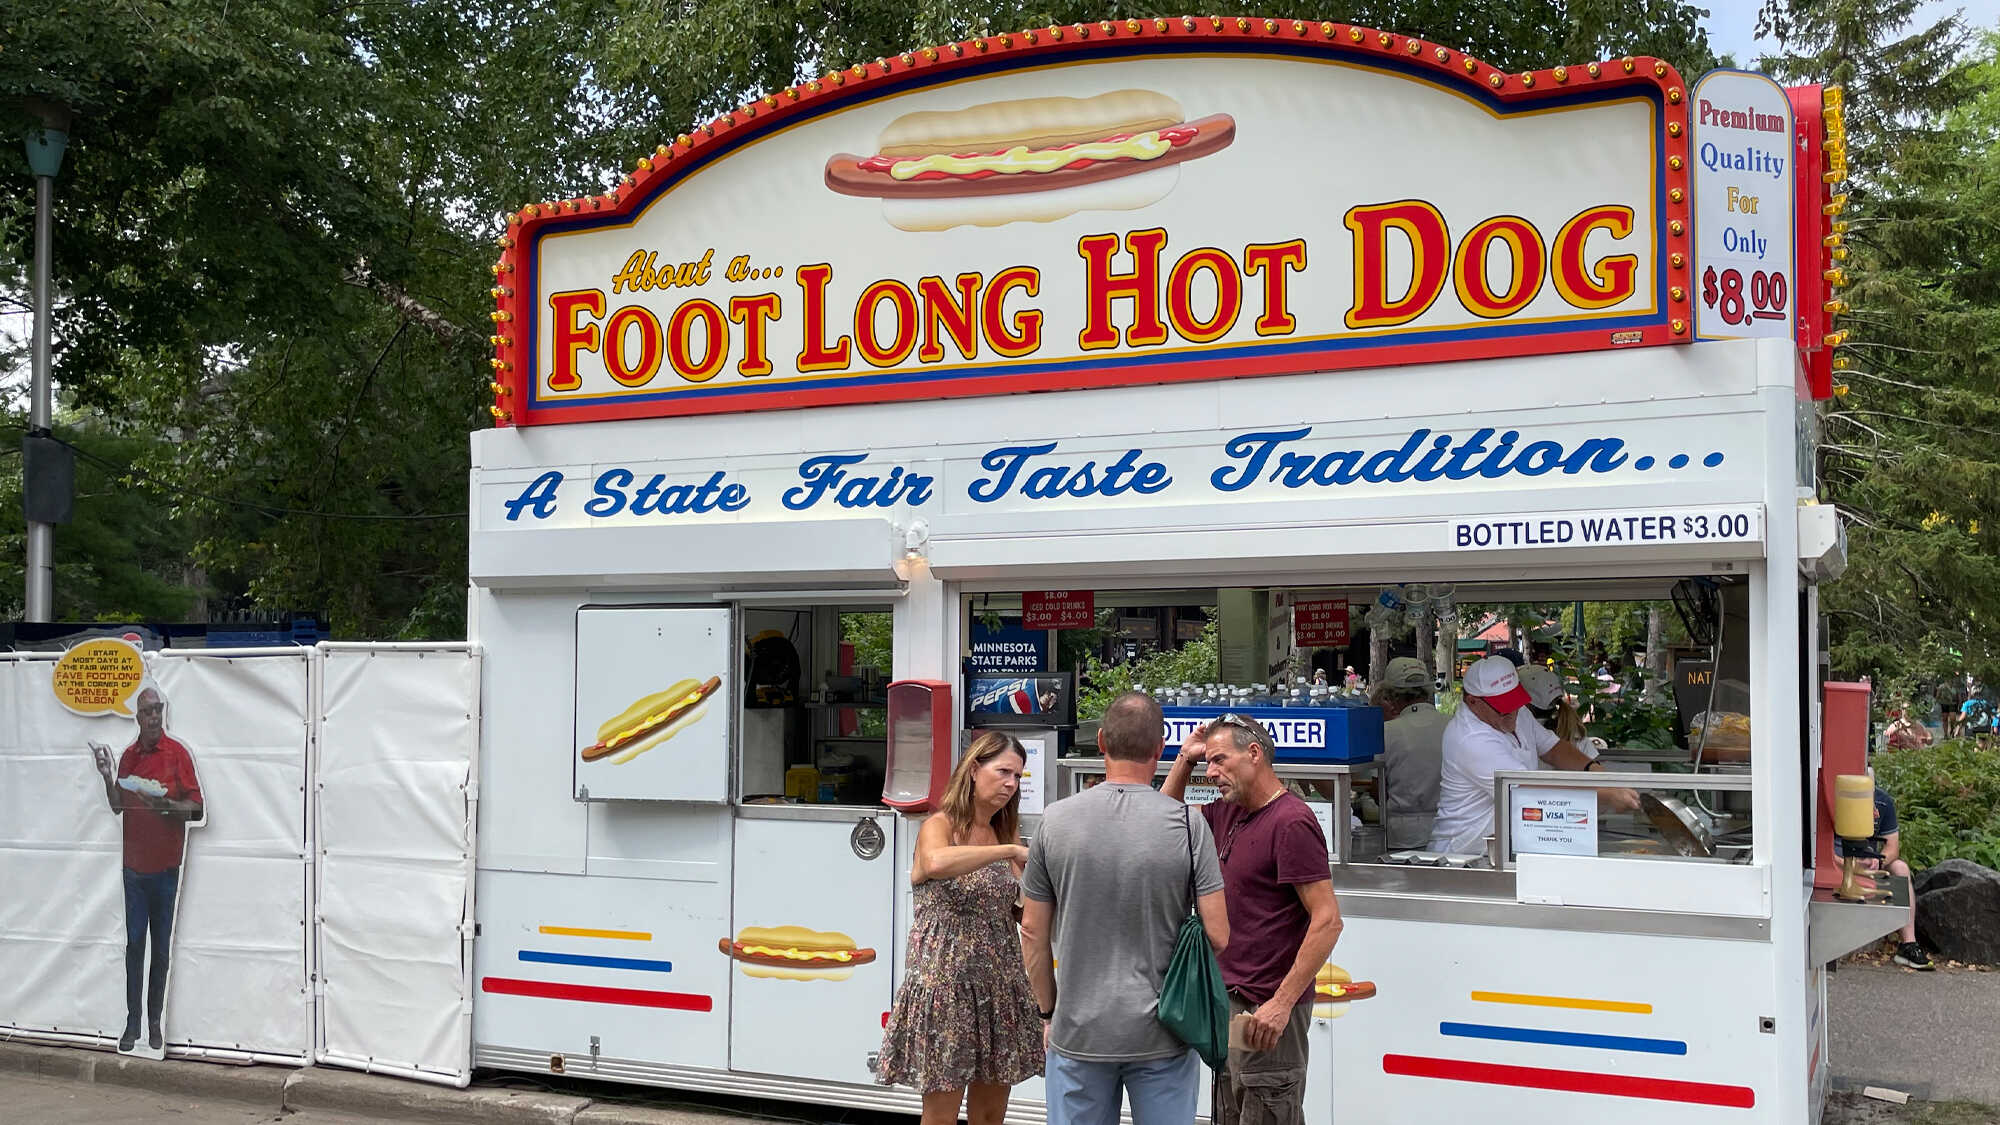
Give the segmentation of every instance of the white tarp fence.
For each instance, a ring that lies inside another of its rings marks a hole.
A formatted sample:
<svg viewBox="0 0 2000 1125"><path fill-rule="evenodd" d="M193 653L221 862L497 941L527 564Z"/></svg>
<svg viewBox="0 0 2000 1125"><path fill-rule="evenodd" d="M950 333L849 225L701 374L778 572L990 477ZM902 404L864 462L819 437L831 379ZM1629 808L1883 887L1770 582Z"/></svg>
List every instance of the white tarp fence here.
<svg viewBox="0 0 2000 1125"><path fill-rule="evenodd" d="M168 699L167 734L189 746L205 798L206 823L189 830L172 950L165 1031L172 1053L229 1055L301 1063L319 1059L455 1084L469 1079L469 933L479 677L477 656L464 645L327 646L319 650L164 651L146 656L147 676ZM56 654L0 654L0 1034L103 1043L117 1039L126 1019L121 823L110 811L87 744L96 740L121 750L135 738L131 718L75 716L56 702L51 686ZM331 987L315 995L314 966L323 955L335 969ZM314 841L322 815L331 825L323 850Z"/></svg>
<svg viewBox="0 0 2000 1125"><path fill-rule="evenodd" d="M472 902L480 671L478 655L468 648L323 645L318 781L320 1025L321 1061L463 1085L470 1080Z"/></svg>

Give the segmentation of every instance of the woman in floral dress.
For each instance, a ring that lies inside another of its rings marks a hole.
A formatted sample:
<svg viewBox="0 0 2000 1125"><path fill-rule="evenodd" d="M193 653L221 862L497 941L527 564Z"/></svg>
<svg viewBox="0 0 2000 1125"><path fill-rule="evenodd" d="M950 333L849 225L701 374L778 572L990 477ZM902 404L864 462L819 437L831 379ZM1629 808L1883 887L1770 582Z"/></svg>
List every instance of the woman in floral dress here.
<svg viewBox="0 0 2000 1125"><path fill-rule="evenodd" d="M886 1025L878 1072L879 1083L915 1086L923 1095L922 1125L953 1125L963 1103L970 1125L1001 1125L1012 1085L1043 1072L1045 1058L1040 1019L1023 968L1015 919L1019 873L1028 853L1018 835L1020 777L1027 759L1017 739L989 730L975 739L959 761L937 811L924 822L918 837L912 869L914 917L908 941L905 975Z"/></svg>

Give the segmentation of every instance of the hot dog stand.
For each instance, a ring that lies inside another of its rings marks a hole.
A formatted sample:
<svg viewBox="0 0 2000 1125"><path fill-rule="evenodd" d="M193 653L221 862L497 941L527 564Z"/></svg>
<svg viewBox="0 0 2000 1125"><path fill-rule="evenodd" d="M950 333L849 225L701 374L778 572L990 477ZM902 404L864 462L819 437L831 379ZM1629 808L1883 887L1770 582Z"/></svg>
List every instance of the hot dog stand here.
<svg viewBox="0 0 2000 1125"><path fill-rule="evenodd" d="M874 1086L870 1066L901 967L915 832L969 728L1004 722L1032 746L1026 812L1088 781L1072 676L974 674L965 660L987 610L1039 591L1094 591L1097 606L1220 602L1225 648L1265 651L1279 595L1369 602L1384 587L1449 583L1462 601L1663 599L1683 580L1715 592L1729 635L1715 649L1752 717L1746 768L1619 778L1712 805L1736 849L1700 858L1551 850L1512 828L1517 807L1562 808L1579 779L1552 773L1496 781L1505 824L1482 855L1412 859L1357 847L1346 812L1373 754L1330 756L1292 771L1324 799L1346 929L1333 959L1380 994L1314 1029L1314 1119L1422 1120L1555 1106L1638 1121L1813 1118L1826 1083L1823 961L1895 926L1894 909L1825 903L1822 730L1813 582L1839 568L1838 519L1813 501L1814 404L1829 385L1827 136L1826 95L1725 72L1692 87L1664 63L1634 58L1507 74L1446 45L1341 23L1194 17L1071 25L966 40L853 67L757 98L652 152L606 193L526 207L508 218L495 271L494 428L473 436L470 617L485 655L473 1028L479 1066L914 1111L914 1093ZM887 615L890 667L863 665L851 629L865 615ZM1041 1120L1039 1083L1025 1084L1011 1117Z"/></svg>

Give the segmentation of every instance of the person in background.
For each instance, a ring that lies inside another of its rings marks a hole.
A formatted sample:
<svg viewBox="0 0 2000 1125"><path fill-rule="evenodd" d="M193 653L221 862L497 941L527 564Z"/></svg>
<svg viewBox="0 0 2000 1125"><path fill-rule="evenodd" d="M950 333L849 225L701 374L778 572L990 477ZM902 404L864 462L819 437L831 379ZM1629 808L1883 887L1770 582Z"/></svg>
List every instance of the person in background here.
<svg viewBox="0 0 2000 1125"><path fill-rule="evenodd" d="M1196 764L1203 764L1221 799L1201 806L1201 815L1218 841L1227 903L1238 937L1219 959L1235 1020L1248 1020L1242 1036L1249 1050L1230 1052L1222 1070L1215 1074L1211 1100L1213 1125L1303 1125L1304 1089L1315 978L1331 954L1342 925L1331 882L1326 837L1309 806L1284 786L1273 769L1275 740L1261 722L1227 713L1189 734L1161 788L1166 797L1182 799Z"/></svg>
<svg viewBox="0 0 2000 1125"><path fill-rule="evenodd" d="M1906 709L1892 712L1890 716L1891 720L1885 732L1885 744L1892 749L1917 749L1930 746L1932 739L1929 729L1911 719L1910 712Z"/></svg>
<svg viewBox="0 0 2000 1125"><path fill-rule="evenodd" d="M1560 675L1550 668L1539 665L1528 665L1518 670L1521 685L1529 694L1528 710L1538 723L1561 739L1585 748L1588 734L1584 723L1568 693L1566 685Z"/></svg>
<svg viewBox="0 0 2000 1125"><path fill-rule="evenodd" d="M1379 776L1383 800L1386 846L1391 851L1427 848L1436 816L1442 764L1444 731L1449 720L1433 706L1432 678L1417 659L1399 656L1389 661L1382 679L1371 691L1370 701L1382 709L1384 717L1384 749Z"/></svg>
<svg viewBox="0 0 2000 1125"><path fill-rule="evenodd" d="M1127 691L1107 706L1097 738L1105 760L1105 782L1047 807L1030 849L1023 884L1021 939L1029 981L1047 1029L1046 1098L1049 1125L1118 1125L1122 1090L1135 1125L1186 1125L1196 1117L1201 1058L1156 1018L1159 992L1191 904L1198 912L1211 947L1222 953L1231 940L1222 873L1207 821L1152 786L1163 743L1164 720L1158 703L1143 692ZM1187 901L1192 866L1195 902Z"/></svg>
<svg viewBox="0 0 2000 1125"><path fill-rule="evenodd" d="M1513 665L1497 654L1475 662L1465 673L1461 706L1446 728L1438 815L1430 850L1461 855L1479 850L1483 838L1494 830L1494 774L1502 770L1604 770L1593 755L1532 722L1518 721L1530 699ZM1639 808L1638 794L1627 788L1598 789L1600 810L1629 811Z"/></svg>
<svg viewBox="0 0 2000 1125"><path fill-rule="evenodd" d="M122 817L122 868L126 929L126 1021L118 1046L121 1052L133 1051L140 1032L142 985L145 1001L147 1045L156 1052L164 1048L163 1014L170 962L171 940L188 826L204 822L204 800L192 756L184 744L166 734L165 701L157 687L142 687L134 701L139 735L113 762L109 746L90 744L112 814ZM149 936L151 944L150 967L147 954Z"/></svg>
<svg viewBox="0 0 2000 1125"><path fill-rule="evenodd" d="M1019 784L1027 755L1015 737L991 730L976 737L959 760L935 814L925 820L919 832L911 872L914 916L908 939L907 970L886 1022L877 1075L878 1083L911 1085L923 1094L922 1125L954 1125L963 1103L970 1125L1002 1125L1012 1085L1044 1072L1041 1026L1023 966L1013 913L1019 896L1018 873L1028 854L1019 837Z"/></svg>
<svg viewBox="0 0 2000 1125"><path fill-rule="evenodd" d="M1897 810L1893 797L1879 783L1874 790L1874 834L1870 839L1866 850L1876 854L1862 857L1861 864L1865 870L1884 871L1893 876L1910 877L1911 869L1900 856L1900 837ZM1893 958L1896 963L1917 971L1933 971L1936 967L1916 939L1916 904L1913 892L1909 914L1899 936L1900 940ZM1842 855L1848 854L1846 841L1836 839Z"/></svg>
<svg viewBox="0 0 2000 1125"><path fill-rule="evenodd" d="M1991 700L1987 698L1987 689L1982 685L1975 685L1969 697L1961 707L1961 728L1963 736L1972 737L1983 746L1990 738L1993 730L1994 710Z"/></svg>

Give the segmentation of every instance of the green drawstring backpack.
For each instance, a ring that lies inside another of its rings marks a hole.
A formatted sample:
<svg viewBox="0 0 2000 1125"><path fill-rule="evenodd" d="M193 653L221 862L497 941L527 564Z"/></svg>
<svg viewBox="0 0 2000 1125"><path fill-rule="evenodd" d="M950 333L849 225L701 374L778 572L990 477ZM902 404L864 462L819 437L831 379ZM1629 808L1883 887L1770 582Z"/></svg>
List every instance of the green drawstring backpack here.
<svg viewBox="0 0 2000 1125"><path fill-rule="evenodd" d="M1231 1008L1217 958L1210 946L1196 906L1194 849L1190 814L1184 806L1189 845L1189 910L1178 935L1174 953L1164 977L1156 1011L1160 1022L1197 1053L1212 1071L1221 1072L1227 1056Z"/></svg>

